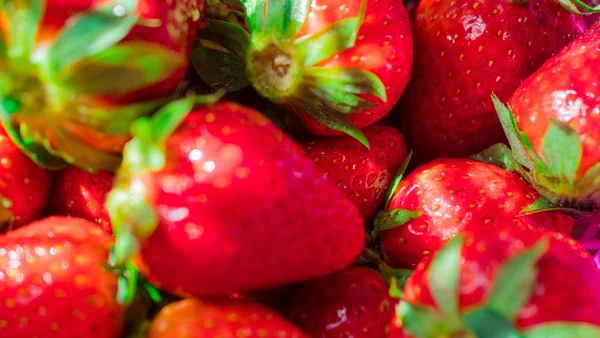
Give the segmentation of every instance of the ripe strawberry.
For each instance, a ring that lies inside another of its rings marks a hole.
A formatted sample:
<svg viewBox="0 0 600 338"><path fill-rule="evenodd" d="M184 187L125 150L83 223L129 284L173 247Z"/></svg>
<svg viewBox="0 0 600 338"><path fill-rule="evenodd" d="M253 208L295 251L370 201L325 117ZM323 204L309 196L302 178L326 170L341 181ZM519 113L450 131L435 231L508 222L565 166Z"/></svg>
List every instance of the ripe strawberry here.
<svg viewBox="0 0 600 338"><path fill-rule="evenodd" d="M152 113L172 95L185 75L188 64L188 56L196 35L203 9L203 0L77 0L34 0L25 4L7 0L0 3L0 62L3 70L0 82L2 123L11 130L10 136L36 161L48 167L62 167L66 161L86 169L116 169L124 143L128 140L129 124L137 118Z"/></svg>
<svg viewBox="0 0 600 338"><path fill-rule="evenodd" d="M414 149L416 161L421 162L442 156L459 157L478 152L495 143L505 141L490 96L493 92L503 99L508 99L523 80L537 69L545 61L585 29L582 19L567 12L554 0L513 1L509 0L493 1L471 0L424 0L419 3L415 25L415 65L412 78L401 105L403 114L403 131L410 149Z"/></svg>
<svg viewBox="0 0 600 338"><path fill-rule="evenodd" d="M376 220L377 225L383 229L379 234L385 261L393 267L413 267L425 256L436 251L460 231L466 228L481 227L493 233L498 233L502 224L520 224L533 229L537 228L550 229L569 236L575 222L571 217L558 212L541 212L519 216L524 210L538 200L539 194L518 175L507 170L489 164L467 159L451 159L441 158L419 167L403 179L395 189L386 209L387 213L380 214Z"/></svg>
<svg viewBox="0 0 600 338"><path fill-rule="evenodd" d="M43 210L48 200L52 178L52 173L39 167L20 151L8 137L3 128L0 128L0 232L8 229L20 227L33 221L39 217Z"/></svg>
<svg viewBox="0 0 600 338"><path fill-rule="evenodd" d="M73 166L69 166L55 174L49 208L50 214L78 217L97 223L103 229L108 233L112 233L112 229L108 214L104 206L106 196L113 186L114 174L109 172L103 171L93 174Z"/></svg>
<svg viewBox="0 0 600 338"><path fill-rule="evenodd" d="M210 302L193 299L187 299L167 305L155 318L149 331L148 338L174 338L178 337L201 338L224 337L280 337L303 338L307 337L302 331L273 311L256 303L239 301L228 301Z"/></svg>
<svg viewBox="0 0 600 338"><path fill-rule="evenodd" d="M2 302L0 309L0 337L26 337L65 338L69 337L110 338L117 337L122 327L124 308L116 303L117 277L103 267L107 259L112 238L92 223L81 219L60 217L52 217L33 223L0 237L0 298Z"/></svg>
<svg viewBox="0 0 600 338"><path fill-rule="evenodd" d="M389 329L389 325L393 317L395 300L389 295L388 286L379 272L365 267L354 266L345 270L314 280L306 282L301 288L291 306L289 318L312 337L385 337Z"/></svg>
<svg viewBox="0 0 600 338"><path fill-rule="evenodd" d="M540 70L523 82L510 101L510 109L505 108L496 97L494 101L511 145L515 158L524 168L523 172L540 192L553 202L560 203L574 203L584 207L588 204L600 208L600 103L598 99L600 92L596 85L600 78L596 71L600 68L600 22L591 28L585 35L575 41L544 65Z"/></svg>
<svg viewBox="0 0 600 338"><path fill-rule="evenodd" d="M240 27L219 21L210 21L210 26L199 34L204 38L211 39L230 51L225 52L216 50L213 43L199 47L191 57L199 65L213 65L213 68L201 67L200 75L207 84L235 89L250 83L262 95L274 102L292 106L301 119L303 126L298 126L318 135L340 135L343 131L367 144L366 140L359 130L378 121L387 114L399 99L409 79L413 59L412 52L412 33L410 19L400 0L287 0L283 1L245 1L249 34ZM214 72L215 67L219 67L222 71Z"/></svg>
<svg viewBox="0 0 600 338"><path fill-rule="evenodd" d="M427 257L419 265L405 286L404 299L396 310L407 336L414 338L445 337L600 337L600 319L597 314L600 309L600 272L589 253L573 240L557 233L534 230L512 225L508 220L500 233L485 231L467 232L456 237L433 257Z"/></svg>
<svg viewBox="0 0 600 338"><path fill-rule="evenodd" d="M211 107L197 107L185 118L186 113L192 109L195 98L191 96L167 107L153 119L142 119L134 125L137 137L128 144L125 154L125 164L118 174L116 187L109 195L107 204L117 239L115 261L121 263L139 248L146 276L166 291L177 294L190 294L195 296L224 295L230 292L272 287L322 276L345 268L361 253L365 238L363 223L356 209L310 160L301 154L301 148L256 111L230 102L220 102Z"/></svg>
<svg viewBox="0 0 600 338"><path fill-rule="evenodd" d="M370 149L366 148L358 141L348 136L343 136L325 139L313 139L302 142L305 154L315 162L332 182L345 192L347 198L356 205L361 216L366 220L371 219L381 207L386 193L396 173L406 158L406 149L402 135L394 128L378 125L374 125L364 130L364 134L370 144Z"/></svg>

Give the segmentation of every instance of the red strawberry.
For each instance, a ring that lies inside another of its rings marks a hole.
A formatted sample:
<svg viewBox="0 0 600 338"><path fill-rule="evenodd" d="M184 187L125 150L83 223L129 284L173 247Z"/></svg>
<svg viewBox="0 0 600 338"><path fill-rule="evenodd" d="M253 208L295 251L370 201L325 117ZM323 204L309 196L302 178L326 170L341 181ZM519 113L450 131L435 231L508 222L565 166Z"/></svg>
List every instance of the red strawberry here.
<svg viewBox="0 0 600 338"><path fill-rule="evenodd" d="M231 51L225 52L215 50L212 44L203 46L194 52L193 58L198 63L222 68L221 72L212 72L213 68L200 71L200 76L209 84L215 86L240 87L250 82L260 94L277 103L293 106L307 130L316 135L337 135L346 132L366 143L359 130L378 121L387 114L399 99L408 81L413 60L412 51L413 46L410 19L400 0L291 0L287 1L244 1L250 35L241 28L218 21L210 21L210 27L200 33L202 37L211 38ZM230 55L246 55L237 59L234 66L228 63L236 57ZM222 36L231 36L233 41L223 40Z"/></svg>
<svg viewBox="0 0 600 338"><path fill-rule="evenodd" d="M52 173L39 167L20 151L8 137L3 128L0 128L0 232L7 229L19 227L23 225L31 222L38 218L42 212L48 200L52 178Z"/></svg>
<svg viewBox="0 0 600 338"><path fill-rule="evenodd" d="M96 223L107 232L112 233L112 229L108 214L104 206L106 196L113 186L114 174L109 172L103 171L93 174L73 166L69 166L56 174L54 180L50 204L48 209L54 215L62 215L66 216L79 217Z"/></svg>
<svg viewBox="0 0 600 338"><path fill-rule="evenodd" d="M563 203L589 204L600 208L600 98L600 91L597 84L600 80L600 76L597 71L600 67L600 23L595 25L583 36L575 41L544 65L540 70L523 82L510 101L511 110L507 109L495 97L495 103L512 148L515 158L524 168L523 172L541 193L554 202Z"/></svg>
<svg viewBox="0 0 600 338"><path fill-rule="evenodd" d="M139 248L147 276L168 292L198 296L223 295L230 292L273 287L324 275L345 268L361 253L365 238L362 221L356 209L334 185L330 184L312 160L302 155L301 148L256 111L230 102L220 102L211 107L197 107L184 119L185 114L192 109L195 98L189 97L167 107L152 120L142 119L134 125L137 137L127 145L124 165L117 178L117 186L109 195L107 204L117 239L115 258L118 264Z"/></svg>
<svg viewBox="0 0 600 338"><path fill-rule="evenodd" d="M498 233L502 229L498 227L505 224L520 224L533 229L537 228L550 229L569 236L575 221L570 217L558 212L542 212L519 216L524 210L538 200L539 194L517 174L495 166L468 159L448 159L442 158L420 166L402 180L394 191L385 213L380 214L376 220L378 226L385 230L379 233L383 252L386 262L394 267L413 267L425 256L436 251L460 231L466 228L481 227L493 233Z"/></svg>
<svg viewBox="0 0 600 338"><path fill-rule="evenodd" d="M124 308L116 303L117 277L103 267L107 259L112 238L92 223L81 219L60 217L51 217L31 224L0 237L0 298L2 302L0 309L0 337L16 337L73 338L78 337L101 338L113 338L119 335L123 321Z"/></svg>
<svg viewBox="0 0 600 338"><path fill-rule="evenodd" d="M560 234L523 228L507 222L500 233L485 231L469 232L456 237L433 257L427 257L420 263L404 288L404 299L396 309L406 335L413 338L449 337L600 337L600 318L597 314L600 309L600 272L589 253L573 240Z"/></svg>
<svg viewBox="0 0 600 338"><path fill-rule="evenodd" d="M238 337L256 338L261 337L279 337L302 338L308 337L302 331L284 319L275 312L255 303L239 301L208 302L192 299L186 299L169 305L162 309L153 322L147 338L174 338L187 337L191 338Z"/></svg>
<svg viewBox="0 0 600 338"><path fill-rule="evenodd" d="M61 167L65 161L87 169L116 169L124 143L128 140L129 124L138 117L151 114L175 92L186 72L189 53L196 35L203 9L203 0L112 0L38 0L24 6L12 2L0 3L0 62L3 68L1 86L2 122L12 130L11 135L34 160L48 167Z"/></svg>
<svg viewBox="0 0 600 338"><path fill-rule="evenodd" d="M385 337L389 329L389 325L393 317L395 300L389 295L388 286L379 272L365 267L353 266L343 271L307 282L302 286L291 306L289 318L312 337Z"/></svg>
<svg viewBox="0 0 600 338"><path fill-rule="evenodd" d="M402 135L395 129L390 127L375 125L364 130L364 134L370 144L370 149L366 148L358 141L348 136L343 136L325 139L313 139L302 142L304 153L316 163L331 181L344 191L348 199L356 205L363 219L370 220L381 207L386 193L396 173L406 158L406 149Z"/></svg>
<svg viewBox="0 0 600 338"><path fill-rule="evenodd" d="M490 97L493 92L503 99L508 99L523 80L537 69L545 61L583 31L585 26L581 18L570 14L554 0L513 1L509 0L493 1L471 0L422 0L419 5L414 28L415 34L415 66L411 82L402 102L402 110L404 115L403 132L410 147L414 149L416 159L420 162L442 156L457 157L476 153L497 142L502 142L504 137Z"/></svg>

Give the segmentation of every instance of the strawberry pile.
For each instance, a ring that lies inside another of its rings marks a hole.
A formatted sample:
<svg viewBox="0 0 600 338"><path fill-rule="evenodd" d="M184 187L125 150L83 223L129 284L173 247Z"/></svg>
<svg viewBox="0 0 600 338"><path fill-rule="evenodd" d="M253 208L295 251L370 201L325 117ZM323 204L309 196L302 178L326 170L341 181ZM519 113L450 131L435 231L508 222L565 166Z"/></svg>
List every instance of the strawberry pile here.
<svg viewBox="0 0 600 338"><path fill-rule="evenodd" d="M600 334L600 71L600 3L588 0L2 0L0 8L0 335L7 338L306 338L599 338Z"/></svg>

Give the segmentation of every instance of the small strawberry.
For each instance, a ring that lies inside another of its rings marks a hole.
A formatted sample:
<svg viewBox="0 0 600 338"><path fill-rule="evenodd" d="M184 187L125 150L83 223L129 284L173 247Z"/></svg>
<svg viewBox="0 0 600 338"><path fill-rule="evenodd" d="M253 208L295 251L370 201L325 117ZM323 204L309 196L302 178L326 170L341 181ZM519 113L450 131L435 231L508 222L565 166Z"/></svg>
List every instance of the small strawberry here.
<svg viewBox="0 0 600 338"><path fill-rule="evenodd" d="M467 232L457 236L435 255L424 259L409 279L404 289L403 299L397 308L397 316L407 336L412 338L459 337L600 337L600 288L600 272L590 254L575 241L557 233L529 229L513 225L508 220L499 233L486 231Z"/></svg>
<svg viewBox="0 0 600 338"><path fill-rule="evenodd" d="M413 267L424 257L436 251L460 231L466 228L481 227L493 233L504 230L498 226L506 224L521 224L529 228L550 229L569 236L575 222L571 217L561 213L551 211L526 214L539 203L539 194L517 174L493 165L467 159L451 159L441 158L421 166L401 180L393 192L387 206L387 212L381 213L376 219L376 227L382 229L379 233L382 249L386 262L393 267Z"/></svg>
<svg viewBox="0 0 600 338"><path fill-rule="evenodd" d="M108 213L104 207L106 196L113 186L114 174L106 171L100 171L95 174L88 172L73 166L69 166L55 174L49 208L50 214L78 217L97 223L103 229L109 233L113 233Z"/></svg>
<svg viewBox="0 0 600 338"><path fill-rule="evenodd" d="M152 114L175 93L188 68L188 57L203 13L203 0L30 0L24 3L20 1L0 1L0 106L0 116L5 127L10 130L10 135L32 159L47 167L60 168L67 162L83 168L111 170L117 168L124 143L129 140L129 124L141 116Z"/></svg>
<svg viewBox="0 0 600 338"><path fill-rule="evenodd" d="M0 126L0 232L8 229L20 227L33 221L40 216L48 200L52 178L52 173L39 167L26 156L20 150L10 139L5 132Z"/></svg>
<svg viewBox="0 0 600 338"><path fill-rule="evenodd" d="M510 142L514 157L523 167L522 173L548 199L558 204L574 204L580 207L600 207L600 90L597 85L600 80L600 75L597 71L600 67L600 22L589 29L586 34L572 43L544 65L540 70L524 81L511 99L509 108L504 107L498 98L494 96L494 102L506 133Z"/></svg>
<svg viewBox="0 0 600 338"><path fill-rule="evenodd" d="M73 338L79 337L98 338L113 338L119 335L123 321L124 308L116 303L117 277L103 267L108 257L112 238L92 223L82 219L59 217L51 217L31 224L0 237L0 320L0 337L16 337Z"/></svg>
<svg viewBox="0 0 600 338"><path fill-rule="evenodd" d="M274 102L291 106L300 117L300 127L318 135L338 135L345 132L367 144L366 140L359 130L378 121L387 114L399 99L409 79L413 59L412 52L413 43L410 19L400 0L272 0L268 1L244 1L247 18L248 33L242 28L226 22L209 20L209 27L199 33L202 40L192 56L200 75L207 84L219 87L227 87L234 90L251 83L260 94ZM202 44L203 40L211 40L211 44Z"/></svg>
<svg viewBox="0 0 600 338"><path fill-rule="evenodd" d="M255 110L230 102L221 102L209 107L193 107L196 99L190 96L171 104L152 119L140 119L134 126L136 137L127 145L124 164L117 177L117 184L106 201L117 240L114 259L118 265L139 250L144 266L142 272L167 292L200 296L224 295L231 292L273 287L321 276L340 270L351 264L361 252L365 238L363 223L356 209L335 186L331 184L313 162L301 153L301 148Z"/></svg>
<svg viewBox="0 0 600 338"><path fill-rule="evenodd" d="M190 338L237 337L257 338L262 337L308 338L302 331L273 311L256 303L240 301L225 301L211 302L192 299L186 299L168 305L160 311L154 320L148 334L148 338L179 338L186 337Z"/></svg>
<svg viewBox="0 0 600 338"><path fill-rule="evenodd" d="M344 136L322 139L312 139L301 142L305 154L313 160L333 183L343 190L347 198L356 205L362 218L369 221L381 207L388 189L393 179L406 157L406 148L402 135L394 128L379 125L375 125L363 130L364 134L370 145L370 149L366 148L358 141L348 136Z"/></svg>
<svg viewBox="0 0 600 338"><path fill-rule="evenodd" d="M402 101L401 108L403 115L403 133L410 148L415 151L415 158L419 163L442 156L459 157L478 152L495 143L504 141L504 137L490 97L493 91L504 100L508 99L521 82L570 41L586 29L581 17L567 13L556 0L496 1L472 0L424 0L419 3L414 29L415 35L415 65L411 82Z"/></svg>
<svg viewBox="0 0 600 338"><path fill-rule="evenodd" d="M389 287L379 272L366 267L354 266L345 270L314 280L308 281L302 286L291 305L291 310L288 317L308 334L312 337L385 337L394 313L395 301L389 294Z"/></svg>

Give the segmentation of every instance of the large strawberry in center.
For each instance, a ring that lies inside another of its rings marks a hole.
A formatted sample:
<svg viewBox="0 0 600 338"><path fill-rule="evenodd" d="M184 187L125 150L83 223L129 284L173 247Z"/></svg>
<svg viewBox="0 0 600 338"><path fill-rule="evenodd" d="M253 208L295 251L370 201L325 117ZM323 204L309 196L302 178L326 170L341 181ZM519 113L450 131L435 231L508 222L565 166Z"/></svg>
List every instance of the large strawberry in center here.
<svg viewBox="0 0 600 338"><path fill-rule="evenodd" d="M291 106L300 117L304 126L312 133L322 135L338 134L345 132L359 139L366 144L366 140L359 130L379 120L388 113L400 97L408 81L412 64L412 34L408 15L400 0L262 0L258 1L242 1L245 6L249 33L234 24L209 20L210 26L200 32L200 44L191 57L202 79L210 85L237 89L249 83L262 95L277 103ZM214 43L204 44L205 39ZM213 47L215 42L219 44L218 48Z"/></svg>
<svg viewBox="0 0 600 338"><path fill-rule="evenodd" d="M37 0L19 1L9 0L0 2L0 116L10 135L33 160L47 167L61 167L66 162L88 169L117 169L123 145L129 137L129 124L137 118L153 113L174 92L184 76L188 63L187 56L193 43L203 10L203 0Z"/></svg>
<svg viewBox="0 0 600 338"><path fill-rule="evenodd" d="M118 175L115 188L109 195L107 203L116 238L115 261L120 263L139 249L143 263L142 270L152 280L168 291L203 296L275 286L320 276L345 268L361 253L365 237L363 223L356 209L316 166L311 159L302 155L301 148L256 111L230 102L222 102L209 107L197 107L181 122L194 103L194 98L188 98L168 106L153 119L143 119L133 125L137 136L126 146L124 164Z"/></svg>

